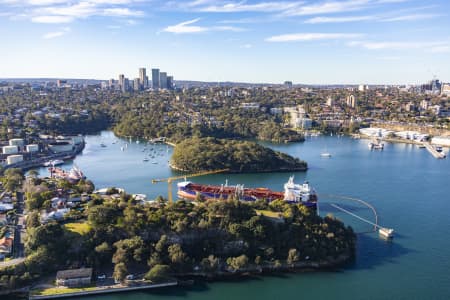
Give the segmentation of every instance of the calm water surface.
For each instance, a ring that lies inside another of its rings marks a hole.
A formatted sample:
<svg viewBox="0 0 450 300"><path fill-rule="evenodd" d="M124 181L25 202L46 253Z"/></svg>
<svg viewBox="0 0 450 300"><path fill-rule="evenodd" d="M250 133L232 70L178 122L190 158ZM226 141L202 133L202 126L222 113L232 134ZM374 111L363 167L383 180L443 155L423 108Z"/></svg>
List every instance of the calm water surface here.
<svg viewBox="0 0 450 300"><path fill-rule="evenodd" d="M307 172L294 173L296 181L308 180L320 194L321 214L332 213L360 232L370 231L372 227L334 209L328 203L333 202L371 220L373 216L369 210L351 201L330 199L328 195L341 195L364 199L375 206L379 215L381 225L394 228L397 234L392 243L379 239L377 233L362 233L358 235L358 246L356 262L338 272L324 272L293 274L227 282L198 284L190 288L179 288L148 292L129 293L81 298L107 300L128 299L288 299L450 299L450 159L436 160L425 150L412 145L388 143L383 151L369 151L366 140L355 140L345 137L314 137L303 143L277 145L267 144L271 147L307 161L310 168ZM152 184L151 179L168 177L177 174L169 169L168 162L172 149L164 145L150 145L140 142L118 139L111 132L105 131L98 135L86 137L87 144L83 153L76 158L75 162L98 188L114 186L125 188L128 193L145 193L150 198L167 194L167 183ZM229 184L239 183L249 187L265 186L280 191L291 173L273 173L272 174L212 175L190 179L196 182L219 184L228 179ZM332 154L331 158L319 157L324 150ZM128 147L121 151L126 142ZM63 167L70 168L71 162ZM41 174L47 174L43 167ZM108 147L100 147L102 142ZM142 162L147 157L150 162ZM149 156L150 151L154 157Z"/></svg>

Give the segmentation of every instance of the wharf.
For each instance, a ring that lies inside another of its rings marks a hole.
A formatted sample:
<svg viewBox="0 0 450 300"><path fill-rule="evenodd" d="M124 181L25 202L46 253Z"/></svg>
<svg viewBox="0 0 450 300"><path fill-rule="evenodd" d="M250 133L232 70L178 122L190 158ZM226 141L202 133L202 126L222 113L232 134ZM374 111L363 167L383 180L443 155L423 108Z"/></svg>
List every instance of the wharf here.
<svg viewBox="0 0 450 300"><path fill-rule="evenodd" d="M423 144L428 151L436 158L438 159L442 159L446 157L445 153L441 152L438 152L435 147L433 147L430 143L426 142L423 143Z"/></svg>
<svg viewBox="0 0 450 300"><path fill-rule="evenodd" d="M29 160L22 161L14 164L7 165L4 167L5 169L12 168L19 168L23 170L27 170L38 167L42 166L44 163L50 160L61 159L65 160L70 158L74 158L77 154L81 153L85 146L85 142L75 146L74 150L58 153L53 154L43 157L41 157Z"/></svg>
<svg viewBox="0 0 450 300"><path fill-rule="evenodd" d="M114 293L133 291L160 288L176 286L178 285L178 281L169 282L158 284L146 284L135 286L129 286L107 287L103 287L105 288L99 287L98 289L85 291L76 292L59 294L47 295L30 295L28 299L30 300L55 299L63 298L76 297L96 295Z"/></svg>

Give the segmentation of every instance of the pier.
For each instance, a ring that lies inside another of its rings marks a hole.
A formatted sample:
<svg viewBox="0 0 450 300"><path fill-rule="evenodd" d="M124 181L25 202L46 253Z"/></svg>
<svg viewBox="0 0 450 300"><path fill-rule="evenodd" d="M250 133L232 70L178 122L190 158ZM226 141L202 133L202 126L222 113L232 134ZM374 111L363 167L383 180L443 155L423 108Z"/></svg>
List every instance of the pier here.
<svg viewBox="0 0 450 300"><path fill-rule="evenodd" d="M425 147L435 158L440 159L444 159L446 157L445 153L441 152L438 152L434 146L433 146L428 142L424 142L423 144Z"/></svg>
<svg viewBox="0 0 450 300"><path fill-rule="evenodd" d="M392 238L395 230L384 227L378 224L378 215L376 209L372 205L365 201L360 199L343 196L331 195L320 195L323 196L339 199L354 201L362 204L369 208L373 212L375 221L373 222L362 217L356 214L333 203L330 203L331 206L362 221L369 224L373 226L373 232L379 231L380 235L386 238Z"/></svg>

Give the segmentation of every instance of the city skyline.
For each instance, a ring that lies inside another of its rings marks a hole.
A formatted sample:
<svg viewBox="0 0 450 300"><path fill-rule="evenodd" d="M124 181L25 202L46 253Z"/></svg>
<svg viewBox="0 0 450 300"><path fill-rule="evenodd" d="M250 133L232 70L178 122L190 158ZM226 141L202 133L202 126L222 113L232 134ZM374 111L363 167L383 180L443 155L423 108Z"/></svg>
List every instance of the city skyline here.
<svg viewBox="0 0 450 300"><path fill-rule="evenodd" d="M5 59L0 70L0 78L85 78L107 80L121 74L133 80L139 67L159 68L181 80L246 82L251 83L281 83L288 80L296 84L421 84L436 76L445 82L450 81L450 37L445 30L450 24L446 12L450 5L443 0L423 1L412 0L284 1L232 1L198 0L179 3L175 1L115 0L110 1L98 0L0 0L0 31L4 42L0 54Z"/></svg>

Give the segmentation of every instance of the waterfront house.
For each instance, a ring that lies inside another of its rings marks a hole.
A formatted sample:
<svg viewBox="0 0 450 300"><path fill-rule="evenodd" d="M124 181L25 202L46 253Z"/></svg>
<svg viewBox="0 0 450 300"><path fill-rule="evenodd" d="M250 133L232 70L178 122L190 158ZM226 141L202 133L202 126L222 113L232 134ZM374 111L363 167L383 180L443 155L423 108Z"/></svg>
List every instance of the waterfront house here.
<svg viewBox="0 0 450 300"><path fill-rule="evenodd" d="M83 268L79 269L66 270L58 271L56 277L56 283L58 286L73 287L85 286L91 284L92 274L92 268Z"/></svg>

